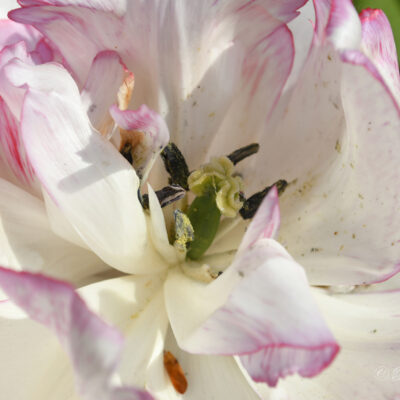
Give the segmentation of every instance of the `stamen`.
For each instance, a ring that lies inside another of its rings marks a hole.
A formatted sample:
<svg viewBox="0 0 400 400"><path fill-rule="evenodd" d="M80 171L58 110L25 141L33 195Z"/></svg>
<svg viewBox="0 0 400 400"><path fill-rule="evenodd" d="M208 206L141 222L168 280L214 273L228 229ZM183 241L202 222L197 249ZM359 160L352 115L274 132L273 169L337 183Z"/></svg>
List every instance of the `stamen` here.
<svg viewBox="0 0 400 400"><path fill-rule="evenodd" d="M166 169L170 176L170 183L179 185L186 190L189 190L188 184L189 170L183 155L175 144L171 142L165 147L161 153L162 158Z"/></svg>
<svg viewBox="0 0 400 400"><path fill-rule="evenodd" d="M279 180L272 185L267 187L263 190L254 194L244 202L243 207L239 211L239 212L243 219L249 219L253 218L259 207L264 198L268 193L273 186L276 186L278 191L278 195L282 194L288 185L287 180Z"/></svg>
<svg viewBox="0 0 400 400"><path fill-rule="evenodd" d="M155 192L158 199L162 208L174 202L179 200L185 196L187 192L183 188L178 185L169 185ZM143 194L141 203L144 209L149 209L149 199L148 194Z"/></svg>
<svg viewBox="0 0 400 400"><path fill-rule="evenodd" d="M235 165L239 162L248 157L252 155L257 153L259 150L259 144L255 143L248 145L238 149L233 152L226 157Z"/></svg>
<svg viewBox="0 0 400 400"><path fill-rule="evenodd" d="M186 255L187 247L194 239L194 230L190 220L188 216L178 209L174 211L175 227L175 239L174 246L183 257L187 256Z"/></svg>

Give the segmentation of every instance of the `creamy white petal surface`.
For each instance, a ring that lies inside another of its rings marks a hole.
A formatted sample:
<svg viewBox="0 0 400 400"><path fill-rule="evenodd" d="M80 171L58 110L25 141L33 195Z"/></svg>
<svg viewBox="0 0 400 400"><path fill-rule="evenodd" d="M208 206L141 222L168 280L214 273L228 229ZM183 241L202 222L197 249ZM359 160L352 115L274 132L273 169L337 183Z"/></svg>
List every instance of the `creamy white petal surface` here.
<svg viewBox="0 0 400 400"><path fill-rule="evenodd" d="M269 399L303 399L396 398L398 393L395 359L397 355L397 293L371 294L331 295L340 288L384 281L400 271L398 226L400 127L399 82L397 59L388 21L381 12L370 10L358 16L350 0L272 0L232 1L157 0L19 0L21 7L9 15L22 26L8 20L0 24L0 127L4 133L0 140L1 248L0 286L30 317L53 330L72 361L73 371L55 340L43 353L30 349L28 367L35 368L26 388L7 387L7 397L75 399L78 392L84 400L177 399L202 400L206 398L258 399L258 389ZM192 196L162 210L156 192L169 183L158 154L169 140L177 143L193 171L212 156L221 156L252 142L260 143L260 151L237 166L247 197L282 178L290 183L278 202L278 190L273 187L251 221L223 219L215 241L200 261L182 260L174 247L173 208L185 208ZM31 331L40 351L48 335L5 300L0 305L6 335L22 340L21 330ZM183 396L173 386L174 377L164 369L164 351L170 351L178 360L189 383ZM84 281L95 283L80 289L80 298L70 285L49 278L11 269L38 271L81 285ZM123 135L132 135L131 154L122 152ZM335 288L312 290L308 283ZM112 267L120 276L106 281ZM35 388L45 375L51 383ZM9 371L11 383L18 379L14 369ZM146 192L149 207L141 205ZM22 360L17 356L12 368Z"/></svg>

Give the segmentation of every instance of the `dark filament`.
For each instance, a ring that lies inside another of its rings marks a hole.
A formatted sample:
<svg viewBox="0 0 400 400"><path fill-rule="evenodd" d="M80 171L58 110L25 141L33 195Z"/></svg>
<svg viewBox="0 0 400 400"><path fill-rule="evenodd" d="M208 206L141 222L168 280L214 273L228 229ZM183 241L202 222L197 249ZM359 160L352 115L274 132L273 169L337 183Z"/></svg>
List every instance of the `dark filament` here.
<svg viewBox="0 0 400 400"><path fill-rule="evenodd" d="M288 184L286 180L279 180L272 185L267 187L263 190L254 194L245 201L242 208L239 211L239 212L243 219L249 219L253 218L263 200L273 186L276 186L278 191L278 195L282 194L286 188Z"/></svg>

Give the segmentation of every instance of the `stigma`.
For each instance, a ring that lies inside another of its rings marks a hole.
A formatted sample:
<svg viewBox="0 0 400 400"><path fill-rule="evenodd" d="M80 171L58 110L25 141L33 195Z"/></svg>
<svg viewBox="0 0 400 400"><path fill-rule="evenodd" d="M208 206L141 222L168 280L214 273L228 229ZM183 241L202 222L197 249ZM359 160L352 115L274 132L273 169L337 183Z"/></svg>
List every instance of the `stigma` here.
<svg viewBox="0 0 400 400"><path fill-rule="evenodd" d="M188 179L189 190L197 196L208 196L215 197L215 201L218 208L222 215L228 217L232 218L236 217L243 204L243 197L241 194L243 190L243 179L239 176L234 176L234 164L227 156L218 157L212 158L210 162L204 165L199 169L191 173Z"/></svg>

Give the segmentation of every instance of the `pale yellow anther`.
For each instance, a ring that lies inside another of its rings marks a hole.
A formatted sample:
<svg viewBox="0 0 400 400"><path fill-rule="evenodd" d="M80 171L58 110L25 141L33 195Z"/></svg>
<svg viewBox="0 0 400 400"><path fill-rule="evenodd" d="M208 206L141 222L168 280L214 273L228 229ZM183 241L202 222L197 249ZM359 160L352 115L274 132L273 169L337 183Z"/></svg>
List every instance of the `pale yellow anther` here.
<svg viewBox="0 0 400 400"><path fill-rule="evenodd" d="M212 158L210 162L204 165L199 169L191 173L188 179L189 188L196 196L211 195L216 195L216 203L222 215L229 217L235 217L240 209L243 205L239 194L243 187L243 182L241 177L232 175L234 171L234 165L226 156L216 158Z"/></svg>

